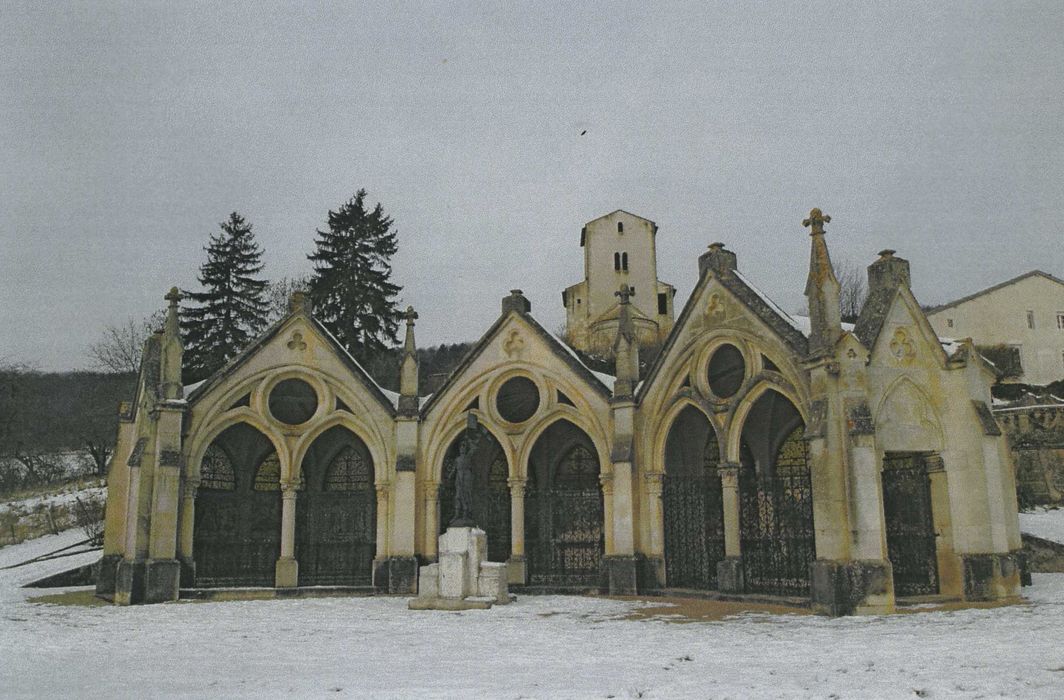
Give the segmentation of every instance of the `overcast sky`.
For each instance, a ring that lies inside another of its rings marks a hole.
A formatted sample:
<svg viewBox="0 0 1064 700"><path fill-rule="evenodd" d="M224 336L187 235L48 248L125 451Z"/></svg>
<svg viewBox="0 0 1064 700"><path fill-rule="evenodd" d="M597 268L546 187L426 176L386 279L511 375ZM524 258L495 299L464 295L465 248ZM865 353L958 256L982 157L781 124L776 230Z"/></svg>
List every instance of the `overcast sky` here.
<svg viewBox="0 0 1064 700"><path fill-rule="evenodd" d="M809 250L801 219L816 205L832 216L827 238L834 258L865 266L886 246L912 261L914 292L923 303L946 301L1034 268L1064 276L1064 3L796 3L792 6L747 3L395 4L0 2L0 358L52 370L88 367L86 348L106 325L155 311L170 285L194 289L207 238L234 209L253 223L270 278L308 274L315 229L360 186L394 218L400 241L393 277L420 314L419 345L477 339L497 315L499 299L514 287L525 289L537 318L552 330L564 321L560 290L582 278L582 223L620 207L658 222L659 275L685 300L697 278L697 256L718 239L738 253L740 269L787 310L800 308Z"/></svg>

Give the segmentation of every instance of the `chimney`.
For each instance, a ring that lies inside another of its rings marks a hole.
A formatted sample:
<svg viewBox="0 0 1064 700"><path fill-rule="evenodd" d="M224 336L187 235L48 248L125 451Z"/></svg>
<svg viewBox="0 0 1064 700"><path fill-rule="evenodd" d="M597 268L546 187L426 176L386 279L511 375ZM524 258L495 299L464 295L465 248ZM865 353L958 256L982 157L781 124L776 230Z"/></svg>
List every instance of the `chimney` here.
<svg viewBox="0 0 1064 700"><path fill-rule="evenodd" d="M531 304L523 295L522 290L518 289L512 289L510 294L502 299L501 306L502 315L512 310L522 314L531 312Z"/></svg>
<svg viewBox="0 0 1064 700"><path fill-rule="evenodd" d="M312 301L309 296L305 291L297 289L291 294L288 305L288 310L290 314L297 313L302 313L308 316L312 315L313 307Z"/></svg>
<svg viewBox="0 0 1064 700"><path fill-rule="evenodd" d="M699 256L699 269L700 277L705 276L709 270L713 270L719 275L737 269L737 257L735 253L724 249L726 245L720 242L715 242L709 245L709 251Z"/></svg>
<svg viewBox="0 0 1064 700"><path fill-rule="evenodd" d="M911 283L909 261L895 256L895 251L888 248L879 252L880 257L867 268L868 276L868 289L870 294L880 290L892 292L903 286L909 287Z"/></svg>

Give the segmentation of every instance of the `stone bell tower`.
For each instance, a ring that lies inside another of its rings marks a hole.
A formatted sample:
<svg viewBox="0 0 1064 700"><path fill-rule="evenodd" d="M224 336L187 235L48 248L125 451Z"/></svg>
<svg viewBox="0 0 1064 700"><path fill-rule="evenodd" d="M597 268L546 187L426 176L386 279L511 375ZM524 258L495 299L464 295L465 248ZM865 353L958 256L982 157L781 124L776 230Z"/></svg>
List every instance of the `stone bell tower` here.
<svg viewBox="0 0 1064 700"><path fill-rule="evenodd" d="M599 357L612 358L622 308L617 293L622 286L628 287L629 311L639 345L647 348L662 343L672 327L674 318L673 299L675 291L673 286L658 280L656 262L656 235L658 228L655 222L620 210L586 223L581 232L580 244L584 249L584 280L563 290L563 300L566 310L566 340L574 348Z"/></svg>

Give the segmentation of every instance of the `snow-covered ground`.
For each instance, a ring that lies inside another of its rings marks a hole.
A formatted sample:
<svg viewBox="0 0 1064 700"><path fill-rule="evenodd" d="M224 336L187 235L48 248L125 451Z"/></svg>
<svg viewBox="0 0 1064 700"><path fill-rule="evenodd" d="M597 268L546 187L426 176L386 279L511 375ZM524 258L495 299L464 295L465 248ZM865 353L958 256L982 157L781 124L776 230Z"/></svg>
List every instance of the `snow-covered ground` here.
<svg viewBox="0 0 1064 700"><path fill-rule="evenodd" d="M1064 543L1064 509L1060 508L1055 509L1037 508L1030 512L1023 512L1019 514L1021 532L1059 543Z"/></svg>
<svg viewBox="0 0 1064 700"><path fill-rule="evenodd" d="M1030 604L995 608L916 612L891 616L833 619L804 615L741 613L716 621L692 621L667 608L647 615L659 603L598 598L522 596L515 604L487 611L408 612L405 599L388 597L181 603L127 608L42 604L28 598L56 592L18 588L18 584L95 558L90 554L0 572L0 695L17 697L274 696L565 698L790 697L901 698L924 697L1064 697L1064 575L1035 575L1035 587L1024 589ZM80 539L76 530L0 549L0 568Z"/></svg>

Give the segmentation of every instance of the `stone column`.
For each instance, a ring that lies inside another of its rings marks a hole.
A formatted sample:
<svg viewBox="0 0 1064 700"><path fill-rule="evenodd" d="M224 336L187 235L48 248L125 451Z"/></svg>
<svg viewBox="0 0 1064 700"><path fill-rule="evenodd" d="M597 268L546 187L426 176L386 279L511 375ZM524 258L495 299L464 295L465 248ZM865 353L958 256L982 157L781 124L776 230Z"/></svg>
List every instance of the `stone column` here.
<svg viewBox="0 0 1064 700"><path fill-rule="evenodd" d="M605 555L610 556L614 554L613 526L613 474L600 474L599 479L603 495L603 519Z"/></svg>
<svg viewBox="0 0 1064 700"><path fill-rule="evenodd" d="M377 509L377 529L376 538L377 546L376 559L385 559L388 555L389 492L391 484L387 481L376 483Z"/></svg>
<svg viewBox="0 0 1064 700"><path fill-rule="evenodd" d="M422 484L422 497L424 518L423 522L424 552L425 557L433 560L438 557L439 518L438 507L440 482L430 481Z"/></svg>
<svg viewBox="0 0 1064 700"><path fill-rule="evenodd" d="M936 535L936 556L939 579L939 593L949 595L964 595L964 578L960 559L954 551L952 520L950 509L948 475L941 455L935 454L927 457L926 462L930 485L933 525Z"/></svg>
<svg viewBox="0 0 1064 700"><path fill-rule="evenodd" d="M294 548L295 542L296 503L297 497L298 481L286 481L281 483L282 497L281 540L281 552L275 568L275 586L279 588L291 588L298 586L298 562L295 557Z"/></svg>
<svg viewBox="0 0 1064 700"><path fill-rule="evenodd" d="M652 472L644 474L644 480L646 484L647 502L646 512L649 519L649 539L647 556L647 578L653 576L654 581L647 581L646 585L654 585L658 588L663 588L667 585L664 555L664 518L662 497L665 474L661 472Z"/></svg>
<svg viewBox="0 0 1064 700"><path fill-rule="evenodd" d="M511 555L508 565L508 583L521 584L525 583L526 573L525 542L524 526L525 522L524 499L527 480L520 478L509 478L507 482L510 488L511 502Z"/></svg>
<svg viewBox="0 0 1064 700"><path fill-rule="evenodd" d="M195 582L194 539L195 509L195 502L200 480L186 478L182 484L179 531L178 555L182 565L181 576L181 587L193 587Z"/></svg>
<svg viewBox="0 0 1064 700"><path fill-rule="evenodd" d="M723 462L717 467L722 489L722 502L725 544L725 559L717 564L718 587L721 592L738 593L745 591L741 553L740 537L741 533L741 506L739 492L739 478L740 464L731 462Z"/></svg>

